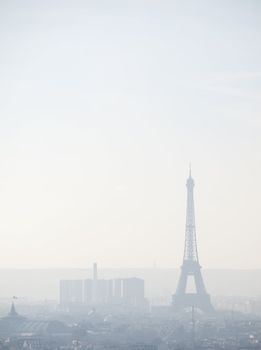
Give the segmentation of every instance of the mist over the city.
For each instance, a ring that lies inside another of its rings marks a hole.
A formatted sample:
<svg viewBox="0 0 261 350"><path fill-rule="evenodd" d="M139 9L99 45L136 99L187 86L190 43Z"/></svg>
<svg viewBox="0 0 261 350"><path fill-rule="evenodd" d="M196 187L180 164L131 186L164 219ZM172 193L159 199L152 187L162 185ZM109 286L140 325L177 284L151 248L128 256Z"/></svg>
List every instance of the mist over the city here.
<svg viewBox="0 0 261 350"><path fill-rule="evenodd" d="M261 174L261 2L257 0L106 0L0 0L0 231L1 243L0 266L0 350L102 350L261 349L261 222L260 218Z"/></svg>

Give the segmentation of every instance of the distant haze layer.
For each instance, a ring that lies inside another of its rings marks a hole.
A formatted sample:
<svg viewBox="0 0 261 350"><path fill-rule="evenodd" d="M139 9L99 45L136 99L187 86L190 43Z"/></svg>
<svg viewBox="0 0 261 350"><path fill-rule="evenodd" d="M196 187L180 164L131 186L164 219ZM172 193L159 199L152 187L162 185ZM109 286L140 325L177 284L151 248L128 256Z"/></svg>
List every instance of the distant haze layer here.
<svg viewBox="0 0 261 350"><path fill-rule="evenodd" d="M77 279L92 278L92 271L89 269L41 269L37 270L27 269L0 269L0 277L1 283L0 298L6 298L10 301L13 295L19 297L19 303L21 299L34 300L42 300L47 299L58 300L59 296L59 283L60 279ZM261 270L211 270L205 269L203 274L207 290L212 296L241 296L252 297L261 296ZM156 298L159 301L170 302L171 297L175 290L179 274L179 269L101 269L99 272L99 278L139 277L145 279L145 293L147 298L152 299Z"/></svg>

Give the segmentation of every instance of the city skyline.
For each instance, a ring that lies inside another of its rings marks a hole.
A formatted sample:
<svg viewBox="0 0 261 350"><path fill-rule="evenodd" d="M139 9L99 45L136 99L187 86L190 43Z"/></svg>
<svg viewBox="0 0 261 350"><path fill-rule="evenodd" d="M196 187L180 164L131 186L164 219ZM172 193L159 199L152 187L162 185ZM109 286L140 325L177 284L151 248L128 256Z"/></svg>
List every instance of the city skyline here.
<svg viewBox="0 0 261 350"><path fill-rule="evenodd" d="M261 187L261 0L0 0L0 267L0 350L261 350L261 230L260 209Z"/></svg>

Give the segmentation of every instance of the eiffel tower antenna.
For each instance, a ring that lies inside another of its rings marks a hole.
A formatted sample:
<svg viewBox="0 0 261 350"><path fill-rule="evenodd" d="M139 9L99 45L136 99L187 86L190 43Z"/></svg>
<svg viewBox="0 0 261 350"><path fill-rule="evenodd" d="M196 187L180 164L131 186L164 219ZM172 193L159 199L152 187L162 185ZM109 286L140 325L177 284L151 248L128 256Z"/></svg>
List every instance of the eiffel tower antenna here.
<svg viewBox="0 0 261 350"><path fill-rule="evenodd" d="M191 175L191 163L189 169L189 176L186 183L187 191L187 201L186 218L185 241L183 259L183 263L181 267L181 273L175 295L173 297L173 306L176 311L189 307L198 308L205 312L213 312L214 310L210 300L210 296L207 294L201 273L201 267L199 263L196 234L194 199L194 181ZM186 293L187 281L189 276L193 276L196 289L195 293Z"/></svg>

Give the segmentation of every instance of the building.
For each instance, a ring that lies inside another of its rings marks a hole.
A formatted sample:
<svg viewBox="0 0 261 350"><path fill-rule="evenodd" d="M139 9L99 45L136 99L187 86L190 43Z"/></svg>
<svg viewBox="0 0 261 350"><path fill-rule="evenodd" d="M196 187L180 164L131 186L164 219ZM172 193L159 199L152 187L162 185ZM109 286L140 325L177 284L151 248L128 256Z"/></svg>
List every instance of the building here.
<svg viewBox="0 0 261 350"><path fill-rule="evenodd" d="M124 279L121 279L113 280L114 290L113 296L116 301L120 300L127 304L132 305L138 305L144 303L144 281L143 279L135 278L128 278Z"/></svg>
<svg viewBox="0 0 261 350"><path fill-rule="evenodd" d="M60 280L60 304L64 306L69 305L85 304L86 305L109 304L124 304L134 306L141 305L145 302L144 291L144 280L137 278L115 279L99 279L98 277L97 264L95 263L93 267L93 279L77 280Z"/></svg>
<svg viewBox="0 0 261 350"><path fill-rule="evenodd" d="M84 285L83 280L61 280L60 283L60 304L82 304L84 300L84 288L83 290Z"/></svg>

